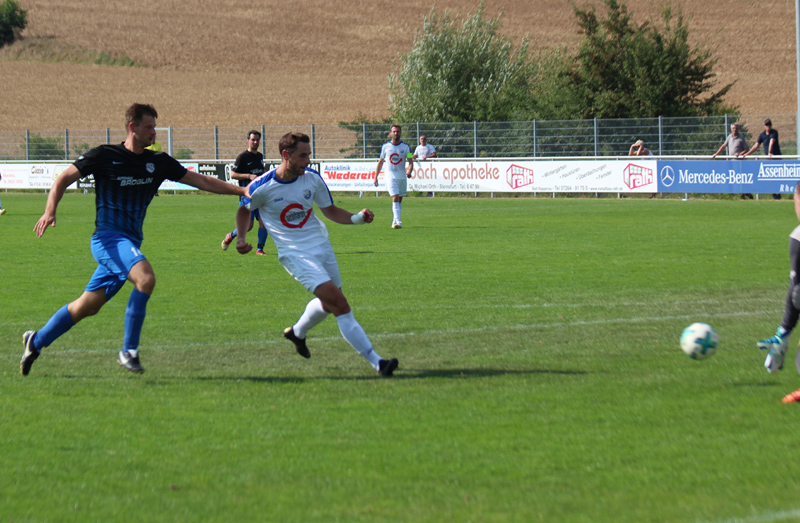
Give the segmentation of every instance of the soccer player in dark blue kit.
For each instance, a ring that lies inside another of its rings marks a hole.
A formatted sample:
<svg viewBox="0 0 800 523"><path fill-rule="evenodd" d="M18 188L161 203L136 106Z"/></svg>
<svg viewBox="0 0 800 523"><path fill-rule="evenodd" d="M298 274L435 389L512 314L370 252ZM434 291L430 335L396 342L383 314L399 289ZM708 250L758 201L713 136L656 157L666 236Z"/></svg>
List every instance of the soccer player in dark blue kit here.
<svg viewBox="0 0 800 523"><path fill-rule="evenodd" d="M189 171L166 153L146 150L155 140L157 112L151 105L134 104L125 112L126 140L120 145L100 145L81 156L55 180L48 197L45 211L33 229L40 238L48 228L56 226L56 211L67 187L81 178L93 174L96 194L96 228L91 240L91 249L98 266L81 296L59 309L41 329L26 331L22 336L24 351L20 364L21 373L26 376L44 347L48 346L82 319L95 314L118 292L128 279L134 285L125 314L123 346L118 355L118 363L127 370L136 373L143 372L138 353L139 339L145 316L147 303L154 289L155 277L152 267L140 250L143 239L142 226L148 206L164 180L174 180L212 193L244 196L245 188L235 186L218 179Z"/></svg>
<svg viewBox="0 0 800 523"><path fill-rule="evenodd" d="M232 178L238 181L239 186L245 187L256 178L265 172L263 154L258 149L261 138L261 133L252 129L248 134L248 148L236 158L231 174ZM265 255L264 248L268 235L257 209L256 210L251 213L248 232L252 229L255 219L259 220L257 255ZM238 232L235 227L232 232L228 233L221 243L222 250L226 251L233 239L237 237ZM244 204L244 200L240 198L240 206Z"/></svg>

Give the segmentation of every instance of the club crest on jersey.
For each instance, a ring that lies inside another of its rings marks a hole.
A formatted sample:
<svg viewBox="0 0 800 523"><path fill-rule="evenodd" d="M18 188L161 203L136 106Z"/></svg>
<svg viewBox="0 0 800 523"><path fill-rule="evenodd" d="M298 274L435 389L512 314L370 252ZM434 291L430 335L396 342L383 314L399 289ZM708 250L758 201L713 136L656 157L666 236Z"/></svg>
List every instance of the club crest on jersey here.
<svg viewBox="0 0 800 523"><path fill-rule="evenodd" d="M311 192L309 189L305 189L303 192L303 197L307 200L311 198Z"/></svg>
<svg viewBox="0 0 800 523"><path fill-rule="evenodd" d="M151 162L147 162L149 163L146 163L145 167L148 173L152 174L155 170L155 167L153 163Z"/></svg>

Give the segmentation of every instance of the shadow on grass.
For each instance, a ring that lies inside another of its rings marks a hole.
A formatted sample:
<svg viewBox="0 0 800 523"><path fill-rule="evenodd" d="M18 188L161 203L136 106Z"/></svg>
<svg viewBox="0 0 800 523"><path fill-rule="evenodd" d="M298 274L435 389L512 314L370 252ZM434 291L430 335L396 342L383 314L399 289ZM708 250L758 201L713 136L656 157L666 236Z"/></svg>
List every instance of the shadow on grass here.
<svg viewBox="0 0 800 523"><path fill-rule="evenodd" d="M478 368L464 369L400 369L390 378L385 378L377 374L360 376L314 376L304 377L256 376L201 376L169 379L184 379L204 381L242 381L276 383L300 383L318 380L343 381L390 379L396 380L411 379L427 379L436 378L459 379L483 378L500 376L517 375L549 374L554 375L586 375L588 371L539 369L519 370Z"/></svg>

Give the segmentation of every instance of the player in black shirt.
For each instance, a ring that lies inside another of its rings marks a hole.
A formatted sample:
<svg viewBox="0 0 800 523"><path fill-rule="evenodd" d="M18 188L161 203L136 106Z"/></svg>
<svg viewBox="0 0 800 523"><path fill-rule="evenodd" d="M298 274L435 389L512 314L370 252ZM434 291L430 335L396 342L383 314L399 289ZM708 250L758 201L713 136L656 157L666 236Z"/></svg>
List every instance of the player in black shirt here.
<svg viewBox="0 0 800 523"><path fill-rule="evenodd" d="M155 277L152 267L140 250L142 242L142 226L148 206L163 180L170 179L210 192L243 196L246 192L245 188L234 186L216 178L189 171L166 153L144 150L155 140L157 111L150 105L134 104L126 112L127 139L120 145L102 145L81 156L55 180L48 197L45 212L33 228L39 238L56 223L56 211L67 187L82 177L94 175L96 196L96 228L91 240L91 250L98 264L94 274L80 297L59 309L41 329L26 331L22 336L24 351L20 364L21 373L26 376L44 347L48 346L82 319L95 314L129 281L134 285L125 314L123 346L118 355L118 363L130 372L143 373L138 354L139 339L145 316L147 303L154 289Z"/></svg>
<svg viewBox="0 0 800 523"><path fill-rule="evenodd" d="M238 156L233 166L231 177L238 181L240 187L246 187L256 178L264 172L263 154L258 149L261 137L261 133L255 130L251 130L248 134L248 148ZM258 210L251 212L249 228L248 231L252 229L255 219L258 219L259 223L257 251L257 255L264 255L264 248L268 235L267 231L262 222ZM230 244L237 235L237 228L226 235L221 244L222 251L227 250ZM240 199L240 206L243 205L242 199Z"/></svg>

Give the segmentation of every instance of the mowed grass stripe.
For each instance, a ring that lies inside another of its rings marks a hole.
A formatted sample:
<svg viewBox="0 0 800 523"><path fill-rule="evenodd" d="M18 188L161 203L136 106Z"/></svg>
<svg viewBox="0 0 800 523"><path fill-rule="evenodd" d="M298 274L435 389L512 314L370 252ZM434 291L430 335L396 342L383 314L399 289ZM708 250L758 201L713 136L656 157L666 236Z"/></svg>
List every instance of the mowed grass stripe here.
<svg viewBox="0 0 800 523"><path fill-rule="evenodd" d="M767 375L754 341L772 334L781 317L788 268L787 237L796 222L791 202L689 201L590 199L406 198L403 205L404 230L391 230L388 198L335 198L352 212L366 206L376 211L376 223L362 227L328 226L354 312L382 354L401 358L397 379L380 379L341 338L331 317L310 334L311 360L300 359L279 333L296 319L310 296L270 257L243 256L219 250L219 240L233 225L236 199L202 195L161 195L149 210L142 249L155 268L158 280L142 336L143 376L127 375L114 361L129 289L50 346L26 379L18 374L21 331L40 327L57 308L80 294L94 266L87 244L93 227L93 195L66 195L56 227L37 240L30 231L44 208L44 194L3 194L0 255L0 418L4 444L0 453L0 514L10 520L523 521L721 521L792 513L787 501L798 495L794 428L800 411L779 401L800 382L789 355L783 373ZM720 333L721 345L715 357L699 363L684 356L676 343L682 329L694 320L710 321Z"/></svg>

